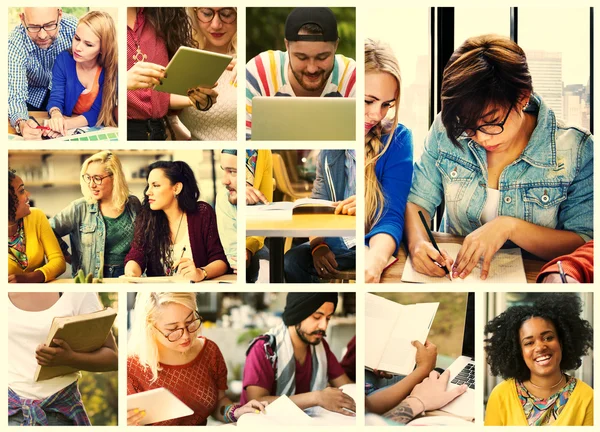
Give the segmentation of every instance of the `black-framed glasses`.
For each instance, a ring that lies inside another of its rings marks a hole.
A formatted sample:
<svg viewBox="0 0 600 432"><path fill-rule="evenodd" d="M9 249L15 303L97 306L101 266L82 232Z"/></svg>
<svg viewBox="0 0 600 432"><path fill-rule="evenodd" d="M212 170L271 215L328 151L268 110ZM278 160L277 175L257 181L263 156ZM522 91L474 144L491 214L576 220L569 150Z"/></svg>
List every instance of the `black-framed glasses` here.
<svg viewBox="0 0 600 432"><path fill-rule="evenodd" d="M184 327L177 328L165 334L161 330L154 326L157 331L161 334L170 342L175 342L180 339L183 335L186 328L189 334L193 333L197 331L200 327L204 319L196 312L192 312L196 318L186 326Z"/></svg>
<svg viewBox="0 0 600 432"><path fill-rule="evenodd" d="M97 185L101 185L103 180L105 178L113 176L113 174L111 173L104 176L100 176L94 175L96 176L91 176L87 174L82 175L82 179L88 184L92 181Z"/></svg>
<svg viewBox="0 0 600 432"><path fill-rule="evenodd" d="M237 17L237 11L233 8L223 8L216 11L211 8L201 8L196 7L194 9L196 13L198 20L204 23L211 23L217 13L220 19L223 23L230 24L236 21Z"/></svg>
<svg viewBox="0 0 600 432"><path fill-rule="evenodd" d="M26 30L31 33L38 33L43 29L47 32L56 30L59 24L60 12L57 17L56 22L51 23L42 25L34 25L28 26L24 19L22 20L24 21Z"/></svg>
<svg viewBox="0 0 600 432"><path fill-rule="evenodd" d="M502 133L504 129L504 125L506 122L514 105L511 105L503 121L499 123L484 124L476 128L463 128L461 133L468 137L472 137L476 135L477 131L481 131L483 133L487 135L498 135Z"/></svg>

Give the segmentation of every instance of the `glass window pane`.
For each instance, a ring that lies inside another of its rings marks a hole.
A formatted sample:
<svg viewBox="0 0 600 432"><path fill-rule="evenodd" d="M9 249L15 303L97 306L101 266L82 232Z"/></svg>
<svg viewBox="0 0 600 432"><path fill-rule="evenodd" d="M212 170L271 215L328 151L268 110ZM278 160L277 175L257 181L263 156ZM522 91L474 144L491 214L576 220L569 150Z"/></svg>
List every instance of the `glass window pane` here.
<svg viewBox="0 0 600 432"><path fill-rule="evenodd" d="M455 28L454 47L458 48L464 41L470 37L486 34L497 34L510 37L510 7L494 8L485 8L455 7Z"/></svg>

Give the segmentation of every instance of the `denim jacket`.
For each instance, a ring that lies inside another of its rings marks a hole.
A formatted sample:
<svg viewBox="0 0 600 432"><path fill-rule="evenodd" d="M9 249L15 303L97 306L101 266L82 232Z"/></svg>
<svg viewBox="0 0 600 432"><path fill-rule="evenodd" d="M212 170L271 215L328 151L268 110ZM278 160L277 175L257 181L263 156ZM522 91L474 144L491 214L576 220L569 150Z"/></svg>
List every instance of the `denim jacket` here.
<svg viewBox="0 0 600 432"><path fill-rule="evenodd" d="M533 94L526 112L537 112L537 123L529 141L522 154L502 171L499 180L499 192L498 215L512 216L540 226L578 233L585 242L593 238L593 137L588 131L564 125L538 95ZM452 144L438 114L429 132L423 154L415 166L409 201L423 207L431 216L445 197L445 210L441 228L445 232L465 236L483 225L480 218L487 198L487 157L485 149L468 137L458 138L463 148L458 148Z"/></svg>
<svg viewBox="0 0 600 432"><path fill-rule="evenodd" d="M318 157L316 178L313 184L312 198L336 201L341 201L350 196L345 196L346 185L347 181L346 168L346 150L322 150Z"/></svg>
<svg viewBox="0 0 600 432"><path fill-rule="evenodd" d="M86 274L93 273L94 277L98 277L101 266L103 262L106 230L103 218L97 202L89 203L84 197L74 201L59 213L49 220L58 240L69 234L72 251L71 265L73 277L81 267ZM134 196L129 196L124 211L130 218L133 226L137 214L141 208L140 200ZM63 253L66 245L62 241Z"/></svg>

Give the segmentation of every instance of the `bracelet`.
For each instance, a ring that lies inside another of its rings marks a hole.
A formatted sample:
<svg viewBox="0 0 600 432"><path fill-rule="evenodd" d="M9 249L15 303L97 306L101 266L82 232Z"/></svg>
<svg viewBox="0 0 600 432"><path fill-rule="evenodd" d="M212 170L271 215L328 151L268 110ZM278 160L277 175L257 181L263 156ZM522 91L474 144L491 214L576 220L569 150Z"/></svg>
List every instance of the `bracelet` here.
<svg viewBox="0 0 600 432"><path fill-rule="evenodd" d="M315 251L322 247L327 247L329 246L325 243L321 243L311 249L311 255L315 256L314 255Z"/></svg>
<svg viewBox="0 0 600 432"><path fill-rule="evenodd" d="M235 412L239 405L231 404L225 408L224 417L225 423L235 423L237 422L237 418L235 416Z"/></svg>
<svg viewBox="0 0 600 432"><path fill-rule="evenodd" d="M60 114L60 108L56 107L52 107L48 112L49 116L51 117L54 111L58 111Z"/></svg>
<svg viewBox="0 0 600 432"><path fill-rule="evenodd" d="M421 404L423 408L423 410L418 414L421 414L425 412L425 405L423 401L418 397L413 395L409 395L405 400L410 399L408 398L413 398L419 401ZM417 413L416 415L418 415Z"/></svg>

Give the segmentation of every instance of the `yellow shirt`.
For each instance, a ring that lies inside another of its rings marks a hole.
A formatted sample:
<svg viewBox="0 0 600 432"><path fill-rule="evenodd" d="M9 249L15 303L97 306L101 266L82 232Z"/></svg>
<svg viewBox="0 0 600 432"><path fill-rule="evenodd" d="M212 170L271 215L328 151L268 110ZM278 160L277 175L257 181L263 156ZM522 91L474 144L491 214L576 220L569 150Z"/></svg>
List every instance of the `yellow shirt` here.
<svg viewBox="0 0 600 432"><path fill-rule="evenodd" d="M23 270L19 264L13 259L10 253L8 259L9 275L29 273L38 270L44 274L46 282L54 279L63 273L66 268L65 260L58 242L52 229L44 213L40 210L36 208L30 208L31 212L28 216L24 217L24 231L26 246L26 253L28 260L28 266Z"/></svg>
<svg viewBox="0 0 600 432"><path fill-rule="evenodd" d="M527 419L517 393L515 379L510 379L501 383L494 388L488 400L485 417L485 426L528 426ZM550 426L593 426L593 390L584 382L577 380L576 385L566 404L558 417Z"/></svg>
<svg viewBox="0 0 600 432"><path fill-rule="evenodd" d="M271 150L258 150L254 181L253 187L261 192L269 202L273 202L273 164ZM250 251L253 255L263 247L265 237L246 237L246 249Z"/></svg>

